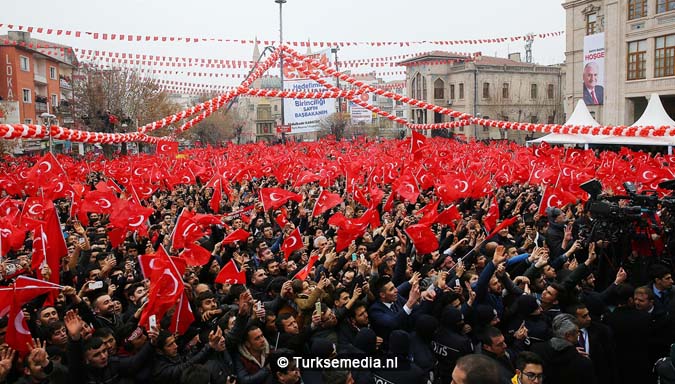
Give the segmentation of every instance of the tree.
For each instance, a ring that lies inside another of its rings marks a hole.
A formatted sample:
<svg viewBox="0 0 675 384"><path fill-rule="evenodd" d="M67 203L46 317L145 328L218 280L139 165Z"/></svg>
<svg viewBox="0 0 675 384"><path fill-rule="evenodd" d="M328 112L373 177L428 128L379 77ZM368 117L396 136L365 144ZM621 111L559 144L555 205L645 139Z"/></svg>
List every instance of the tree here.
<svg viewBox="0 0 675 384"><path fill-rule="evenodd" d="M194 140L197 140L204 144L219 145L223 142L237 138L237 143L239 143L243 124L235 117L233 113L228 111L227 104L219 110L213 113L189 131L187 135ZM201 97L197 103L202 103L219 95L214 93Z"/></svg>
<svg viewBox="0 0 675 384"><path fill-rule="evenodd" d="M350 114L347 112L336 112L323 119L319 122L323 135L327 135L329 134L334 136L336 141L340 141L344 136L346 127L350 124L351 120Z"/></svg>
<svg viewBox="0 0 675 384"><path fill-rule="evenodd" d="M101 69L90 66L85 66L80 69L80 74L74 84L74 108L76 117L81 120L90 131L113 133L132 132L140 125L155 121L180 111L180 107L171 101L167 92L163 91L154 79L142 76L137 70L128 68L121 68ZM109 157L112 153L112 146L104 146L104 152ZM163 136L169 133L169 129L165 128L154 132ZM126 143L122 144L122 151L126 153ZM110 115L114 115L118 119L110 119Z"/></svg>

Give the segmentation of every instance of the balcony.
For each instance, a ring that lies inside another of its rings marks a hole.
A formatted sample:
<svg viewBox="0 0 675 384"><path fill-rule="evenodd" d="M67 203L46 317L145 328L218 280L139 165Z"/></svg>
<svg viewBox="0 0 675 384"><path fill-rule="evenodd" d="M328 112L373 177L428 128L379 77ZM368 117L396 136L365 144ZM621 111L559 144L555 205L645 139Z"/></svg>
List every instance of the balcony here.
<svg viewBox="0 0 675 384"><path fill-rule="evenodd" d="M36 102L35 105L35 112L37 113L48 112L48 108L47 103L40 102Z"/></svg>
<svg viewBox="0 0 675 384"><path fill-rule="evenodd" d="M60 88L66 90L71 90L72 88L71 84L69 82L62 78L59 83Z"/></svg>
<svg viewBox="0 0 675 384"><path fill-rule="evenodd" d="M47 83L47 81L46 76L40 75L36 73L35 75L34 73L34 79L35 83L43 84L46 85Z"/></svg>

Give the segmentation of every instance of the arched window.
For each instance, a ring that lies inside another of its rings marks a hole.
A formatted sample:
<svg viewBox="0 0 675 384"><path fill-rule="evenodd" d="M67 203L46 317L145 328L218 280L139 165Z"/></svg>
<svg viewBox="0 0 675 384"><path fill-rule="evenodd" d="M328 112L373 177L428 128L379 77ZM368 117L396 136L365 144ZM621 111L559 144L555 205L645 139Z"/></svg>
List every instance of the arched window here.
<svg viewBox="0 0 675 384"><path fill-rule="evenodd" d="M434 81L434 99L438 99L437 100L445 98L444 93L444 81L440 78Z"/></svg>

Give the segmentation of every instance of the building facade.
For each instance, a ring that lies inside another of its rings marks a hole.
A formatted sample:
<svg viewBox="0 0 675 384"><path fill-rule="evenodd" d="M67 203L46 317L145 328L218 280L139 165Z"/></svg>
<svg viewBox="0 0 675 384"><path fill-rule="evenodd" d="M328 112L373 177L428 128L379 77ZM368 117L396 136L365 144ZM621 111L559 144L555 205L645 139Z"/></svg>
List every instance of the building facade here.
<svg viewBox="0 0 675 384"><path fill-rule="evenodd" d="M29 32L17 32L11 31L5 36L0 36L0 61L3 68L0 72L0 100L12 102L18 102L18 121L6 121L6 123L39 124L43 123L41 116L44 113L55 115L58 124L69 128L74 122L72 111L73 90L72 85L73 74L77 66L77 60L69 47L31 38Z"/></svg>
<svg viewBox="0 0 675 384"><path fill-rule="evenodd" d="M512 54L510 59L484 56L479 56L469 59L465 56L444 52L436 51L406 60L399 64L406 66L406 79L408 96L434 104L485 118L513 121L539 123L560 123L564 121L564 115L562 111L562 90L564 74L560 66L546 66L521 62L519 54ZM507 139L522 143L528 138L524 132L503 130L479 126L467 126L453 129L453 134L475 139ZM425 109L411 107L408 120L417 124L428 124L450 122L453 118ZM432 135L443 133L434 131L428 133Z"/></svg>
<svg viewBox="0 0 675 384"><path fill-rule="evenodd" d="M597 45L604 45L604 65L598 65L599 85L602 89L602 100L586 102L589 109L599 123L605 125L630 125L638 119L646 107L649 94L656 93L660 95L665 110L671 117L675 117L675 0L566 0L562 5L566 12L566 63L565 110L571 112L578 100L589 94L583 79L591 53L588 49L589 40L598 37Z"/></svg>

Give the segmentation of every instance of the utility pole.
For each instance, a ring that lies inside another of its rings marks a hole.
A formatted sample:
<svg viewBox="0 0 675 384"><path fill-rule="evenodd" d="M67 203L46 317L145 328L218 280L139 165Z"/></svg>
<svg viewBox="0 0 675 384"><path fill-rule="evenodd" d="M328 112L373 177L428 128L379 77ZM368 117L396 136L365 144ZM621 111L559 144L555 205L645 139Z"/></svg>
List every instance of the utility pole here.
<svg viewBox="0 0 675 384"><path fill-rule="evenodd" d="M280 48L283 44L283 27L282 8L283 4L287 2L287 0L275 0L275 3L279 3L279 32ZM281 52L280 57L280 71L281 87L281 91L283 91L284 81L284 75L283 52ZM281 122L282 128L285 124L284 107L284 100L285 99L281 98ZM282 141L285 145L286 141L286 134L282 129Z"/></svg>
<svg viewBox="0 0 675 384"><path fill-rule="evenodd" d="M339 71L338 56L339 46L335 46L337 47L331 48L331 52L334 54L335 64L335 68L338 73ZM339 114L340 113L342 112L341 103L341 98L337 97L338 106L337 110ZM340 80L338 76L337 78L337 87L339 90L340 86Z"/></svg>

